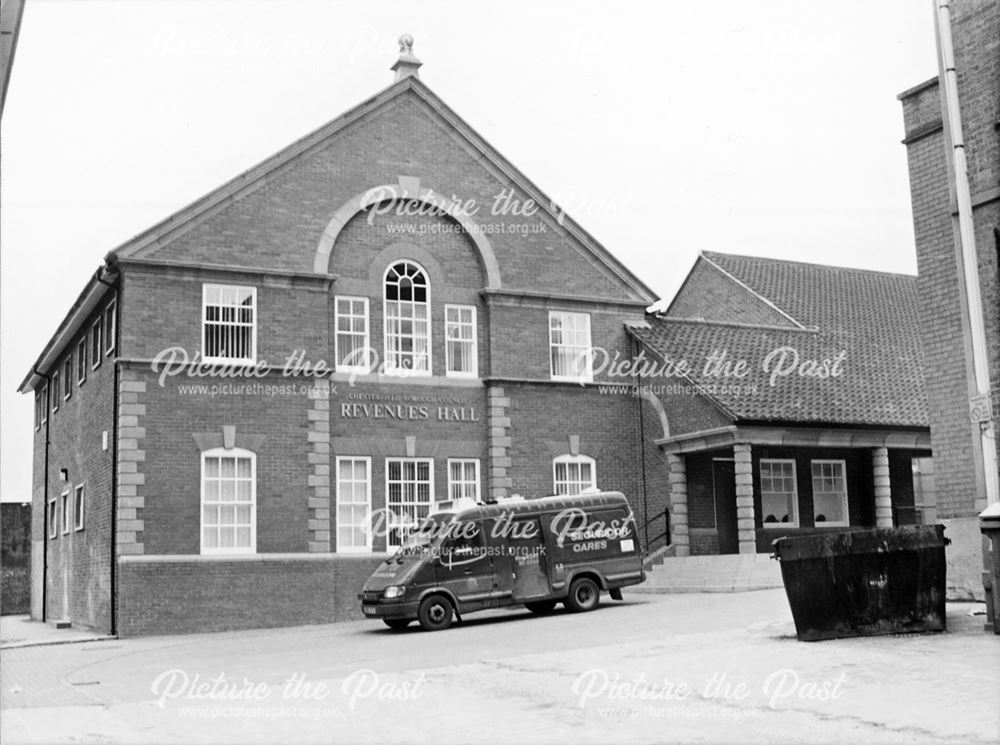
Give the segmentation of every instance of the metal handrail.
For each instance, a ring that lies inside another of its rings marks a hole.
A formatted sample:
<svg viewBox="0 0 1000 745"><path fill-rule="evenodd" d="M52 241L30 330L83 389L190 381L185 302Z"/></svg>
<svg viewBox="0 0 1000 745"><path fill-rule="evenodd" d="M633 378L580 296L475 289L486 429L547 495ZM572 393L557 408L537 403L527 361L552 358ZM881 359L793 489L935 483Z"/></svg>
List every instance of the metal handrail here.
<svg viewBox="0 0 1000 745"><path fill-rule="evenodd" d="M646 541L647 549L661 539L666 539L666 545L670 545L671 541L671 525L669 509L665 509L661 512L656 513L646 520L644 527L644 533L647 537ZM653 523L662 518L664 521L664 530L653 537L649 539L649 528Z"/></svg>

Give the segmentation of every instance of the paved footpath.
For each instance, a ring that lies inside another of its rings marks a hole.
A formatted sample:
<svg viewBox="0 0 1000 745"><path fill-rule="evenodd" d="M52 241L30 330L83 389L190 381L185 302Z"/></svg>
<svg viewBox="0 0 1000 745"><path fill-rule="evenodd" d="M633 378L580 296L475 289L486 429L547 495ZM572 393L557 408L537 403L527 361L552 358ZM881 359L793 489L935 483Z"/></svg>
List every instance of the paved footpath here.
<svg viewBox="0 0 1000 745"><path fill-rule="evenodd" d="M624 603L605 602L595 613L535 618L523 611L480 614L443 633L393 632L373 621L262 631L106 641L2 651L2 742L198 743L203 742L535 743L693 742L706 743L938 743L972 745L1000 742L1000 639L982 632L983 616L969 616L971 605L949 605L949 632L929 635L904 635L810 643L797 642L783 590L720 595L627 595Z"/></svg>

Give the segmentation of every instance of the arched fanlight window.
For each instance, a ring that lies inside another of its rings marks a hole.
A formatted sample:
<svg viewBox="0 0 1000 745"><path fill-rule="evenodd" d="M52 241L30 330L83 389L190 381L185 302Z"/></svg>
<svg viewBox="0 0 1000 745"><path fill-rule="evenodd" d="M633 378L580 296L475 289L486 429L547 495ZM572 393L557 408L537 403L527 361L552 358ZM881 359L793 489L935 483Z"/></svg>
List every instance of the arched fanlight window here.
<svg viewBox="0 0 1000 745"><path fill-rule="evenodd" d="M388 268L384 279L385 364L386 370L404 370L429 374L431 370L430 353L430 289L425 270L412 261L399 261Z"/></svg>

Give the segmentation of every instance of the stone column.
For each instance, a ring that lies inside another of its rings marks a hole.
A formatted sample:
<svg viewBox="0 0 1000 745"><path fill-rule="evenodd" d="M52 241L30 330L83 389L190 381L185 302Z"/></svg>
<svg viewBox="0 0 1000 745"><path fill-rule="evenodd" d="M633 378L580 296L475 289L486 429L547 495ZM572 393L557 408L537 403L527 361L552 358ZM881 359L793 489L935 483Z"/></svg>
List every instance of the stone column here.
<svg viewBox="0 0 1000 745"><path fill-rule="evenodd" d="M667 454L669 479L669 501L670 507L671 541L675 549L675 556L690 556L690 545L688 519L686 464L684 457L673 454Z"/></svg>
<svg viewBox="0 0 1000 745"><path fill-rule="evenodd" d="M893 521L889 464L888 457L888 449L884 447L872 449L872 459L874 482L874 493L876 528L893 528Z"/></svg>
<svg viewBox="0 0 1000 745"><path fill-rule="evenodd" d="M753 491L752 453L750 444L744 443L734 444L734 461L737 525L739 553L744 554L757 554Z"/></svg>

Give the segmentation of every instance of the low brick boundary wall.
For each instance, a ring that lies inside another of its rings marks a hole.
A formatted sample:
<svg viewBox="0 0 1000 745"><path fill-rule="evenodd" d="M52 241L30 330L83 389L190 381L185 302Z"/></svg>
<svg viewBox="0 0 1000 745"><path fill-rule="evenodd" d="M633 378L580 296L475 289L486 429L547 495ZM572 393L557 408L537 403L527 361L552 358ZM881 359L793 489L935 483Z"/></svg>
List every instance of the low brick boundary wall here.
<svg viewBox="0 0 1000 745"><path fill-rule="evenodd" d="M232 558L208 558L200 556L128 556L119 563L118 632L121 637L149 635L193 633L315 624L363 618L357 596L367 578L386 557L382 555L356 557L333 555L264 555Z"/></svg>

